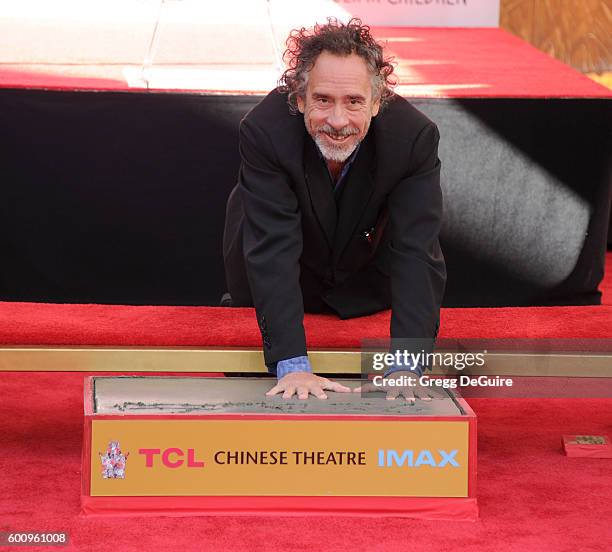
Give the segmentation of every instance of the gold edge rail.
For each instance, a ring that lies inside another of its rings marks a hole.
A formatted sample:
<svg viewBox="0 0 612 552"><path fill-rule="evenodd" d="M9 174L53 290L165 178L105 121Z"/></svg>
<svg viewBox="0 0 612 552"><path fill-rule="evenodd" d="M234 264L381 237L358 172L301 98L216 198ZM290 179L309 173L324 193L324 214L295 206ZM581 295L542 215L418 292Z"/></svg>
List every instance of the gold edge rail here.
<svg viewBox="0 0 612 552"><path fill-rule="evenodd" d="M0 371L125 372L191 372L266 373L261 350L245 348L145 347L18 347L0 347ZM604 353L542 353L486 353L486 364L482 367L471 367L460 372L453 369L434 368L433 374L452 373L463 373L471 375L587 377L612 377L612 354ZM322 374L359 374L361 370L361 352L357 350L310 350L309 355L315 372Z"/></svg>

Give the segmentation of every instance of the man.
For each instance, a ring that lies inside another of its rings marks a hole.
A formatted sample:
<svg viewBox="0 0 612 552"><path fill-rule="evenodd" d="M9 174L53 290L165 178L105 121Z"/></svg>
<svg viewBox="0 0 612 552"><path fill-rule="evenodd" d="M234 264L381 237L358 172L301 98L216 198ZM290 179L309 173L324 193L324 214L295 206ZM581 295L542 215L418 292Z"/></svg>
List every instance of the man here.
<svg viewBox="0 0 612 552"><path fill-rule="evenodd" d="M332 20L311 30L292 31L285 56L288 64L280 85L247 114L240 124L240 151L242 160L238 183L228 199L224 240L224 256L228 288L232 306L254 306L262 335L265 363L279 380L268 395L283 392L284 399L293 396L326 398L325 390L348 393L351 389L313 374L307 357L303 312L334 312L344 319L392 308L391 338L436 338L446 275L438 240L442 210L437 149L439 134L435 123L389 89L393 68L365 25L355 18L347 24ZM394 368L420 371L415 366Z"/></svg>

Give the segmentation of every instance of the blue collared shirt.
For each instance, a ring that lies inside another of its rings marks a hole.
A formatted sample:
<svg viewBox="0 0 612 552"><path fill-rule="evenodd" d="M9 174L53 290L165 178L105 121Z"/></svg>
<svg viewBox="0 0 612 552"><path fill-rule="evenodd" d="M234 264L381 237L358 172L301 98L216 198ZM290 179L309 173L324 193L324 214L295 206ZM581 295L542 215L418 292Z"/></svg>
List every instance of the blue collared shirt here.
<svg viewBox="0 0 612 552"><path fill-rule="evenodd" d="M334 194L337 199L343 183L358 153L361 144L359 143L355 149L345 162L342 168L337 180L333 186ZM333 177L325 160L321 152L317 146L317 151L320 157L325 164L328 170L329 175L332 182L333 182Z"/></svg>
<svg viewBox="0 0 612 552"><path fill-rule="evenodd" d="M277 362L277 379L279 380L286 375L290 373L301 372L305 372L312 373L312 368L308 358L308 356L300 356L288 359ZM391 366L385 371L384 376L385 377L395 372L402 371L410 371L417 377L423 376L423 367L418 363L413 366Z"/></svg>

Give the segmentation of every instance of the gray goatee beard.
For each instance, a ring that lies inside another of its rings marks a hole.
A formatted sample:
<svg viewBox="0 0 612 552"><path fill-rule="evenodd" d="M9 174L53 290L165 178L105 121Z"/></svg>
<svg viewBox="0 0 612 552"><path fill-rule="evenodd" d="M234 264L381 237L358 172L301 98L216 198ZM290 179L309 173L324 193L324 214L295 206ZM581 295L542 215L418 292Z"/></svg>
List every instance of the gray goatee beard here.
<svg viewBox="0 0 612 552"><path fill-rule="evenodd" d="M351 144L337 145L326 143L320 133L325 133L333 136L342 137L359 134L359 130L355 128L346 127L338 131L334 130L330 125L324 125L318 128L314 133L314 140L326 160L338 162L344 162L354 151L358 145L357 141Z"/></svg>

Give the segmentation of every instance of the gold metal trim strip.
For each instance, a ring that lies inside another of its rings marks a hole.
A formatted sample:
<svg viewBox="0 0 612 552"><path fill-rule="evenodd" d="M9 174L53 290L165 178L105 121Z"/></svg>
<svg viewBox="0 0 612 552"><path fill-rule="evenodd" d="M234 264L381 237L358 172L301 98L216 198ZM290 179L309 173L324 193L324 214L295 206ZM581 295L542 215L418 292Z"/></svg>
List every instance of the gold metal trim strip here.
<svg viewBox="0 0 612 552"><path fill-rule="evenodd" d="M229 349L185 347L181 348L147 347L59 347L55 346L35 347L0 347L0 371L146 372L235 372L266 373L261 349ZM612 354L602 353L543 354L507 353L487 353L485 367L473 367L463 372L471 375L589 377L612 377ZM360 350L310 350L309 355L314 371L321 374L360 374L361 354ZM434 368L433 374L442 374L442 370Z"/></svg>

